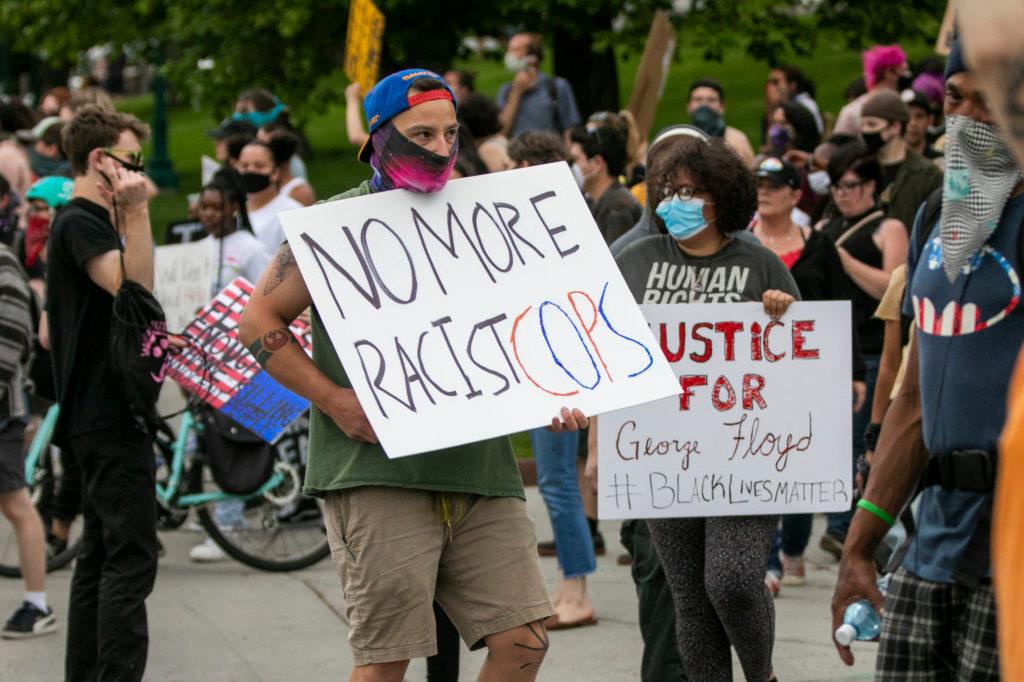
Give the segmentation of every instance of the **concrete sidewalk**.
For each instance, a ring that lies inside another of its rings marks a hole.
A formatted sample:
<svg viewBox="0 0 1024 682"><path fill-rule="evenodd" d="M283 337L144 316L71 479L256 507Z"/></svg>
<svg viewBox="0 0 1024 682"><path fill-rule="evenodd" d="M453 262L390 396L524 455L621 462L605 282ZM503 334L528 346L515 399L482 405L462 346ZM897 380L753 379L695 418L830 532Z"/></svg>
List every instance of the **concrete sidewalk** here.
<svg viewBox="0 0 1024 682"><path fill-rule="evenodd" d="M296 574L272 574L254 570L229 560L215 565L198 565L188 562L188 550L200 536L183 530L160 535L168 551L161 563L155 591L148 601L151 640L146 679L164 682L332 681L344 680L352 661L345 638L347 632L338 579L329 560ZM598 558L598 571L589 582L599 622L595 627L552 633L552 645L538 679L563 682L599 680L613 682L639 680L640 642L635 595L628 568L616 566L618 522L602 522L601 527L610 549L607 556ZM819 517L808 555L808 584L800 588L785 588L776 601L775 671L782 682L871 680L876 647L872 644L854 645L858 665L849 669L838 660L830 640L828 606L835 577L835 563L815 547L824 525ZM0 641L0 680L14 682L54 681L62 679L68 589L71 572L67 569L49 576L47 593L58 615L58 634L24 642ZM0 609L4 617L18 605L22 589L21 582L0 578ZM541 539L551 538L550 525L536 488L529 488L528 503ZM485 653L463 651L461 680L474 680ZM541 559L551 589L557 585L558 566L554 559ZM406 680L425 680L425 666L421 659L411 664ZM738 666L734 666L736 680L744 679Z"/></svg>

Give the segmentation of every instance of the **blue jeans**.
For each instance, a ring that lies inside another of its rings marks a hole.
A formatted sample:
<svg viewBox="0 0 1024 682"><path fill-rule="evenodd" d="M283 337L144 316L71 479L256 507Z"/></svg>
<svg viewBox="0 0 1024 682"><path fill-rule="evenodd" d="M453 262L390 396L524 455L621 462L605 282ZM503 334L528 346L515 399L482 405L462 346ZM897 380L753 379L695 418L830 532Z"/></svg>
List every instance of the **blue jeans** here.
<svg viewBox="0 0 1024 682"><path fill-rule="evenodd" d="M553 530L558 560L565 578L580 577L596 571L596 560L593 547L593 541L583 507L577 476L577 450L579 434L575 432L552 433L543 428L531 430L530 434L537 472L539 489L546 505Z"/></svg>
<svg viewBox="0 0 1024 682"><path fill-rule="evenodd" d="M808 544L812 529L813 514L788 514L782 516L781 525L781 530L777 529L774 536L768 560L768 570L776 572L779 576L783 575L781 560L779 555L780 551L787 556L792 557L802 556Z"/></svg>
<svg viewBox="0 0 1024 682"><path fill-rule="evenodd" d="M867 388L865 401L861 409L853 415L853 460L851 464L851 472L859 455L865 454L864 441L864 433L870 421L874 390L880 362L880 356L874 355L865 355L863 359L865 364L865 381ZM844 541L853 515L853 504L851 495L851 508L847 511L827 514L827 533L840 541Z"/></svg>

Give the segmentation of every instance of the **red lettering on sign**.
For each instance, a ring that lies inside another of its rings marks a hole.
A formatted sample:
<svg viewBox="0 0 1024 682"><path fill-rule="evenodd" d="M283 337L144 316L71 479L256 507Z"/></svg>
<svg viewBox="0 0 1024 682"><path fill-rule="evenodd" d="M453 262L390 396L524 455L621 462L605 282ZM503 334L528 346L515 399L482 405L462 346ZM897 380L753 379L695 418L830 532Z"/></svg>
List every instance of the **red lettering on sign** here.
<svg viewBox="0 0 1024 682"><path fill-rule="evenodd" d="M815 328L815 321L811 320L799 320L793 322L792 336L793 340L793 355L794 359L820 359L820 351L817 349L803 348L807 340L804 336L804 332L813 332Z"/></svg>
<svg viewBox="0 0 1024 682"><path fill-rule="evenodd" d="M689 410L689 401L693 394L692 391L693 387L707 386L707 379L706 375L688 375L683 376L679 379L682 390L680 397L680 411L685 411Z"/></svg>

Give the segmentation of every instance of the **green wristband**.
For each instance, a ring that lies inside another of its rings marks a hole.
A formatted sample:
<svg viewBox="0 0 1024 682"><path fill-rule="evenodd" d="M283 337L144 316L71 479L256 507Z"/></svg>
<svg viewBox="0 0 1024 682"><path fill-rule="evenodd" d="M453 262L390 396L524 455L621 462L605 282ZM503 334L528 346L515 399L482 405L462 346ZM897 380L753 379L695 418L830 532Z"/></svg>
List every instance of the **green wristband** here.
<svg viewBox="0 0 1024 682"><path fill-rule="evenodd" d="M890 514L878 506L862 498L858 502L856 506L869 512L887 524L890 528L894 526L895 521Z"/></svg>

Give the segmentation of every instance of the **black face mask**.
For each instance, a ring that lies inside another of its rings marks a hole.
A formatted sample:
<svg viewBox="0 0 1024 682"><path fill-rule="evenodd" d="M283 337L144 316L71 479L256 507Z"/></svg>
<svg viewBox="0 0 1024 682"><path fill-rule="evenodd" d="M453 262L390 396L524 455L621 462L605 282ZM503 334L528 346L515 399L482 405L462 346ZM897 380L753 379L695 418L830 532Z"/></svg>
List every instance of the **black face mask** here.
<svg viewBox="0 0 1024 682"><path fill-rule="evenodd" d="M862 138L868 150L872 154L877 154L884 145L885 147L886 141L882 139L882 131L875 131L877 132L862 133Z"/></svg>
<svg viewBox="0 0 1024 682"><path fill-rule="evenodd" d="M261 173L252 172L240 173L241 185L247 194L253 194L264 190L271 185L270 175Z"/></svg>

